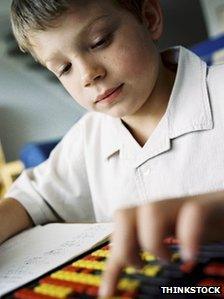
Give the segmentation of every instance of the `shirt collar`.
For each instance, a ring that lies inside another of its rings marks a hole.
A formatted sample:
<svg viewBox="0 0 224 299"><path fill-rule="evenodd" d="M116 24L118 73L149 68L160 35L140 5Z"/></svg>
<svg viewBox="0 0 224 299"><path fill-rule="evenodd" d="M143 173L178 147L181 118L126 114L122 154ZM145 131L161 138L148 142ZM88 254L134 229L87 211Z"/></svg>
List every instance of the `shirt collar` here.
<svg viewBox="0 0 224 299"><path fill-rule="evenodd" d="M208 130L213 128L213 123L206 82L207 78L207 65L197 56L185 48L181 47L175 47L165 51L161 54L168 64L177 64L177 71L175 81L167 108L165 113L162 119L150 138L145 149L137 164L142 163L144 159L152 157L170 149L170 140L177 137L190 132L202 130ZM105 158L108 158L120 150L125 149L131 141L133 151L126 149L126 153L133 156L140 147L122 123L120 119L104 115L103 142L103 154Z"/></svg>
<svg viewBox="0 0 224 299"><path fill-rule="evenodd" d="M197 56L185 48L181 47L176 47L172 49L172 51L178 53L179 51L177 74L166 112L169 134L169 138L174 138L193 131L213 129L213 123L207 87L207 65Z"/></svg>

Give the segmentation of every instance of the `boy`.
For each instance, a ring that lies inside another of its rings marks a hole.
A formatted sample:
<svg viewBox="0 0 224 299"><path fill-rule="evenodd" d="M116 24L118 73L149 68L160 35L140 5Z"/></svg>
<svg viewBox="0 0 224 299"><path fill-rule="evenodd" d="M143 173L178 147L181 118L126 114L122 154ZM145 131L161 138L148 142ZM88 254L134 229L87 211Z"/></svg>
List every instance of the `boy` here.
<svg viewBox="0 0 224 299"><path fill-rule="evenodd" d="M2 242L14 234L35 224L57 221L75 222L86 221L110 221L115 210L115 228L112 252L105 275L100 294L107 297L114 293L118 276L123 266L130 265L142 266L138 255L139 249L147 249L165 260L169 257L162 241L164 237L173 233L180 239L183 258L187 260L194 258L201 242L222 239L224 199L223 184L223 164L224 92L221 87L224 70L223 66L208 68L198 57L183 48L177 48L159 54L155 44L162 32L162 16L159 0L129 1L98 0L94 1L63 0L59 1L29 0L14 0L12 6L12 21L14 32L21 49L28 51L39 61L56 75L73 98L85 108L95 112L86 114L70 131L53 152L49 160L38 167L23 173L8 193L8 198L1 202L0 211L1 220L0 237Z"/></svg>

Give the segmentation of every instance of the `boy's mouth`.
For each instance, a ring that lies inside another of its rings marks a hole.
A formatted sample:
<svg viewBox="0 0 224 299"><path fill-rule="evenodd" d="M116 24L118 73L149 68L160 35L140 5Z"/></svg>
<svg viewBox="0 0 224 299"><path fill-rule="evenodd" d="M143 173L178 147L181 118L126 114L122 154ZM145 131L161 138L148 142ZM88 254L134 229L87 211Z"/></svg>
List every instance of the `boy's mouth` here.
<svg viewBox="0 0 224 299"><path fill-rule="evenodd" d="M118 86L114 88L106 90L105 92L98 96L97 97L94 102L96 103L102 101L111 99L112 100L119 94L121 90L123 85L125 84L123 83Z"/></svg>

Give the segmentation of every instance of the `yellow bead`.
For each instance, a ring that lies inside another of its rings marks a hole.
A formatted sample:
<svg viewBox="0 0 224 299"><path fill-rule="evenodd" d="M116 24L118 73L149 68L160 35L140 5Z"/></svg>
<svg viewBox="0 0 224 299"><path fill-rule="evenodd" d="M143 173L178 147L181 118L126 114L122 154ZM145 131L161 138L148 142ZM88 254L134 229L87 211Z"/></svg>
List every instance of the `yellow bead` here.
<svg viewBox="0 0 224 299"><path fill-rule="evenodd" d="M54 278L69 281L80 283L83 283L96 286L99 286L101 281L101 276L97 275L88 274L82 273L74 273L66 271L59 271L57 272L52 274L51 277Z"/></svg>
<svg viewBox="0 0 224 299"><path fill-rule="evenodd" d="M156 256L153 255L145 251L141 253L141 256L142 260L149 262L150 261L155 261L156 260Z"/></svg>
<svg viewBox="0 0 224 299"><path fill-rule="evenodd" d="M65 298L74 291L71 288L58 286L53 285L49 284L43 284L34 288L34 292L39 294L51 296L59 298Z"/></svg>
<svg viewBox="0 0 224 299"><path fill-rule="evenodd" d="M107 258L108 257L110 253L109 250L102 250L100 249L96 251L91 254L93 256L103 257Z"/></svg>
<svg viewBox="0 0 224 299"><path fill-rule="evenodd" d="M72 266L77 267L91 269L95 270L99 270L103 271L105 268L106 263L105 262L95 261L83 260L79 260L81 261L77 261L72 264Z"/></svg>
<svg viewBox="0 0 224 299"><path fill-rule="evenodd" d="M161 266L157 265L148 265L146 266L142 269L142 273L146 275L147 276L154 277L158 275L158 274L161 270Z"/></svg>
<svg viewBox="0 0 224 299"><path fill-rule="evenodd" d="M130 274L134 274L138 272L134 267L126 267L124 271L126 272L124 273Z"/></svg>
<svg viewBox="0 0 224 299"><path fill-rule="evenodd" d="M132 291L136 290L136 289L139 285L140 282L138 280L134 280L123 278L124 279L120 279L120 281L118 283L118 289L121 290Z"/></svg>

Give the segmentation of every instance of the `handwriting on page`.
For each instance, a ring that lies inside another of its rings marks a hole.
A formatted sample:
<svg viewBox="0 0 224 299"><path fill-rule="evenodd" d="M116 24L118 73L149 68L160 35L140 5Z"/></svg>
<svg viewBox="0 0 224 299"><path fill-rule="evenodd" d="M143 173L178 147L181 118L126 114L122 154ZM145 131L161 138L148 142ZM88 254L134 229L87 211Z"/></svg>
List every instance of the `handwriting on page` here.
<svg viewBox="0 0 224 299"><path fill-rule="evenodd" d="M112 231L112 224L108 223L101 224L51 224L36 227L22 233L7 241L0 246L0 296L1 296L38 277L89 249L109 235Z"/></svg>

